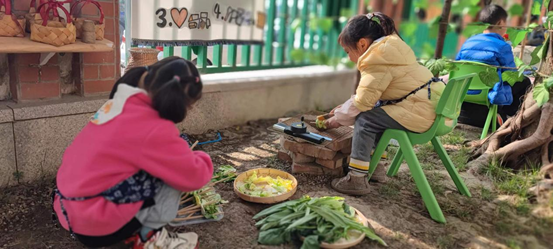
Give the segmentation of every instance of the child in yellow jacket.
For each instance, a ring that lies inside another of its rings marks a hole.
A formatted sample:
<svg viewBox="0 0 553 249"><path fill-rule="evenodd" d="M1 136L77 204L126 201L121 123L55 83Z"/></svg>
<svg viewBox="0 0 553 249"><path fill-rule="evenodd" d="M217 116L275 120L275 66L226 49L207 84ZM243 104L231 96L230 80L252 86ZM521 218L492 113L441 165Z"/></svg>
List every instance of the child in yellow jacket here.
<svg viewBox="0 0 553 249"><path fill-rule="evenodd" d="M429 70L417 62L414 52L400 37L391 18L381 13L376 12L366 15L360 15L352 18L339 36L339 42L349 56L350 60L356 63L361 75L361 79L355 95L349 100L331 112L334 116L324 122L328 129L355 124L351 158L350 163L350 171L347 176L333 181L331 186L340 193L355 195L363 195L369 193L369 188L367 178L371 153L382 134L387 129L396 129L422 133L428 130L432 125L436 117L435 110L436 104L444 88L444 84L435 79ZM376 169L375 175L381 174L385 170L382 165Z"/></svg>

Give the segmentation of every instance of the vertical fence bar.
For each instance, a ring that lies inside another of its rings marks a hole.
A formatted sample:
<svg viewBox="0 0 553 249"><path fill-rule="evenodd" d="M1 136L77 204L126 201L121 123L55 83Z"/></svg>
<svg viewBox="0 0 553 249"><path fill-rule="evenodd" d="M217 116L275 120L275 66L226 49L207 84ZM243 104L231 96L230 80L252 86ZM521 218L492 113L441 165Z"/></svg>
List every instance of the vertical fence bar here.
<svg viewBox="0 0 553 249"><path fill-rule="evenodd" d="M287 22L286 20L288 16L288 0L280 0L280 10L278 16L279 22L278 39L277 37L278 43L276 58L276 63L279 65L283 65L284 61L285 46L286 31L287 33L289 29L286 24ZM294 38L289 37L290 41Z"/></svg>
<svg viewBox="0 0 553 249"><path fill-rule="evenodd" d="M198 53L197 58L198 56L197 62L197 66L202 69L208 68L207 67L207 46L200 46L198 49Z"/></svg>
<svg viewBox="0 0 553 249"><path fill-rule="evenodd" d="M213 63L215 67L220 68L223 66L223 45L216 45L214 46L213 55Z"/></svg>
<svg viewBox="0 0 553 249"><path fill-rule="evenodd" d="M290 10L288 25L288 43L287 45L285 58L291 63L293 63L293 61L291 58L291 53L295 48L296 35L295 35L297 30L293 30L292 26L291 25L296 19L298 15L298 4L299 0L294 0L291 11Z"/></svg>
<svg viewBox="0 0 553 249"><path fill-rule="evenodd" d="M257 67L258 66L262 66L263 64L262 57L263 59L263 49L262 45L256 45L254 48L254 61Z"/></svg>
<svg viewBox="0 0 553 249"><path fill-rule="evenodd" d="M310 36L309 43L309 51L313 53L315 41L315 30L314 30L310 27L314 26L318 26L316 24L314 25L310 22L314 22L312 21L316 20L316 16L318 3L319 0L311 0L311 4L310 11L311 13L309 17L309 38Z"/></svg>
<svg viewBox="0 0 553 249"><path fill-rule="evenodd" d="M250 66L251 50L251 46L249 45L243 45L241 48L241 66L249 67Z"/></svg>
<svg viewBox="0 0 553 249"><path fill-rule="evenodd" d="M169 57L174 56L174 47L165 47L163 48L163 52L164 58L165 58Z"/></svg>
<svg viewBox="0 0 553 249"><path fill-rule="evenodd" d="M182 57L187 60L191 60L192 54L192 50L190 46L186 46L182 47L181 53L181 57Z"/></svg>
<svg viewBox="0 0 553 249"><path fill-rule="evenodd" d="M235 44L228 46L228 61L230 66L234 68L236 67L237 63L237 45Z"/></svg>
<svg viewBox="0 0 553 249"><path fill-rule="evenodd" d="M273 53L274 31L275 18L276 6L276 0L268 0L270 1L268 10L267 21L267 32L265 46L265 63L269 65L273 65Z"/></svg>
<svg viewBox="0 0 553 249"><path fill-rule="evenodd" d="M328 35L327 38L327 42L326 47L323 47L324 43L325 31L323 30L319 27L317 30L318 36L318 51L321 52L326 52L328 56ZM319 17L322 18L328 18L328 14L329 14L328 10L329 4L329 0L322 0L322 6Z"/></svg>
<svg viewBox="0 0 553 249"><path fill-rule="evenodd" d="M307 28L309 8L309 1L307 0L303 0L303 2L301 14L300 39L299 44L299 49L305 51L305 39L307 32ZM303 62L304 63L306 62L305 57Z"/></svg>

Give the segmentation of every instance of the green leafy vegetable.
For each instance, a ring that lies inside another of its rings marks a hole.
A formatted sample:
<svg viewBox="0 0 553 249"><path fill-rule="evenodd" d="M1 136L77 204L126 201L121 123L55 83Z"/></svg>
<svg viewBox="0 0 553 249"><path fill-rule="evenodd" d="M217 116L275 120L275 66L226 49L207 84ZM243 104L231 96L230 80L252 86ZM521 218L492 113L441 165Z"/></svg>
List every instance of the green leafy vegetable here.
<svg viewBox="0 0 553 249"><path fill-rule="evenodd" d="M228 182L232 181L236 178L237 174L237 170L233 167L229 165L222 165L224 166L220 166L214 174L212 178L211 182Z"/></svg>
<svg viewBox="0 0 553 249"><path fill-rule="evenodd" d="M260 230L258 242L262 244L273 245L278 245L290 242L293 236L301 236L305 238L301 248L319 248L320 242L333 243L343 238L348 239L349 231L355 230L364 233L366 237L383 245L387 244L375 234L373 230L360 224L356 219L353 209L344 203L344 199L340 197L330 197L312 198L307 195L297 200L290 201L276 205L261 212L254 216L255 220L262 219L255 224Z"/></svg>
<svg viewBox="0 0 553 249"><path fill-rule="evenodd" d="M534 99L541 108L543 105L549 101L550 94L548 89L546 89L546 84L539 84L535 86L533 90L533 97Z"/></svg>

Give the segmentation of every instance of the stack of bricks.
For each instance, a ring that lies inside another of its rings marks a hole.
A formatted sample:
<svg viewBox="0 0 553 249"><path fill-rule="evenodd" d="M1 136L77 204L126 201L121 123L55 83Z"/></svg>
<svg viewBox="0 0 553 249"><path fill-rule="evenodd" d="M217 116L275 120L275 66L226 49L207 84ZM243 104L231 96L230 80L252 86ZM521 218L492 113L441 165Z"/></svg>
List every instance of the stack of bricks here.
<svg viewBox="0 0 553 249"><path fill-rule="evenodd" d="M280 160L292 163L292 173L299 174L299 173L317 175L323 175L342 176L344 173L344 168L349 162L349 156L351 153L353 130L351 127L342 127L335 129L322 132L315 129L314 124L315 116L306 115L304 116L308 131L322 135L334 140L331 142L327 141L319 145L313 144L301 139L286 135L280 136L280 142L281 148L278 154ZM300 121L299 117L280 119L279 122L288 125Z"/></svg>

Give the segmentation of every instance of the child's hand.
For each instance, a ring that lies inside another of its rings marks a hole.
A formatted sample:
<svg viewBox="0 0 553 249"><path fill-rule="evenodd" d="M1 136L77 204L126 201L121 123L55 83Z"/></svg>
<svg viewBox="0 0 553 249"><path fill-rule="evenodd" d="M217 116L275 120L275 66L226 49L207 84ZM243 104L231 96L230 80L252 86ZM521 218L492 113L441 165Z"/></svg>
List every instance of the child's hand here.
<svg viewBox="0 0 553 249"><path fill-rule="evenodd" d="M326 129L333 129L341 127L341 124L337 122L335 117L333 117L324 121L326 122L325 123Z"/></svg>

